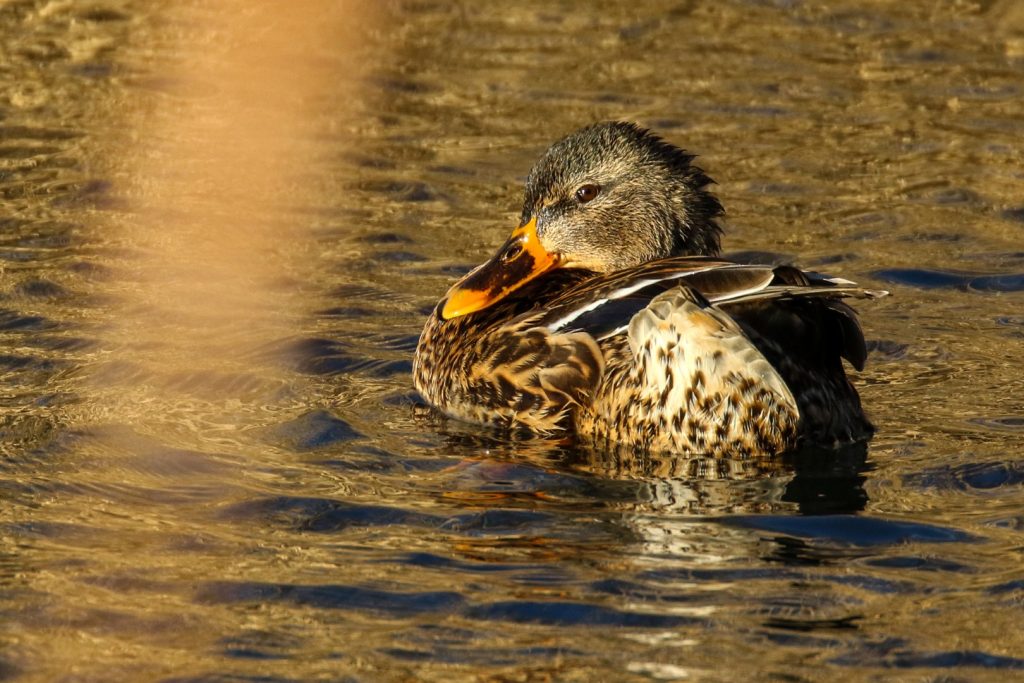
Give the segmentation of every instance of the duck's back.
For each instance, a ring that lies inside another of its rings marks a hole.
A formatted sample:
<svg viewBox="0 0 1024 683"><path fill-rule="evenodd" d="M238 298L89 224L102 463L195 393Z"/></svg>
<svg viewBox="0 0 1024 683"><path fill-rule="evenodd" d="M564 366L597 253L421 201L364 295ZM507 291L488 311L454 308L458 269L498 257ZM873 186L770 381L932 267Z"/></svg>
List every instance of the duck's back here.
<svg viewBox="0 0 1024 683"><path fill-rule="evenodd" d="M861 370L866 353L864 337L854 311L840 299L847 297L873 297L879 293L862 290L849 281L830 279L785 266L745 266L709 258L670 258L624 272L601 276L580 284L552 303L546 321L552 330L586 330L599 341L606 366L591 402L576 409L576 432L592 441L634 449L702 453L774 453L794 448L801 441L830 445L864 439L874 432L845 373L842 358Z"/></svg>

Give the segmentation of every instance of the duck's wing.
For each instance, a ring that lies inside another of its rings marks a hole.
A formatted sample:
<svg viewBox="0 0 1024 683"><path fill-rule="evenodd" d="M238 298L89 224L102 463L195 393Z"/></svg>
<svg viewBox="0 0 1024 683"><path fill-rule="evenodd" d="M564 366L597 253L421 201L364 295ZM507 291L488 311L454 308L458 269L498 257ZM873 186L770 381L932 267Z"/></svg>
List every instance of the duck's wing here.
<svg viewBox="0 0 1024 683"><path fill-rule="evenodd" d="M763 290L725 298L713 302L762 337L778 345L788 357L806 362L816 361L824 367L838 367L840 357L845 358L858 370L863 369L867 353L863 332L855 311L843 300L852 298L873 299L887 296L887 291L865 289L848 280L830 277L789 266L778 266L773 269L773 281Z"/></svg>
<svg viewBox="0 0 1024 683"><path fill-rule="evenodd" d="M545 305L546 312L539 322L552 331L571 330L583 330L600 339L623 333L634 315L645 308L656 295L681 285L693 290L706 299L724 297L730 292L737 296L763 290L774 278L771 266L749 266L706 257L686 257L655 261L632 268L590 278L573 287Z"/></svg>
<svg viewBox="0 0 1024 683"><path fill-rule="evenodd" d="M842 299L849 298L876 298L887 293L862 288L847 280L832 278L786 266L751 265L704 257L679 257L657 261L633 268L591 278L569 289L546 305L546 312L534 323L557 333L583 331L600 340L626 332L631 319L661 293L680 286L695 292L701 300L735 317L741 324L747 322L761 335L785 346L799 346L795 351L846 357L857 369L863 368L866 352L863 334L855 313Z"/></svg>

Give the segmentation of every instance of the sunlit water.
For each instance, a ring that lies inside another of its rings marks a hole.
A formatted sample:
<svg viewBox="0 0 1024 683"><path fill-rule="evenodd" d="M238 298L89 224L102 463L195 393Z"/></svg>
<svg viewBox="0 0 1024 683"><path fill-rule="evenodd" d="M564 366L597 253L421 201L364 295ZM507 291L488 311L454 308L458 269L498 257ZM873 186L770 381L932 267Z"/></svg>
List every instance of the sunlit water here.
<svg viewBox="0 0 1024 683"><path fill-rule="evenodd" d="M1024 429L1024 13L1012 2L949 3L655 2L646 3L400 2L363 11L342 7L300 18L299 35L265 51L286 57L245 80L216 65L240 38L224 29L240 22L254 37L245 68L264 46L260 15L158 2L62 3L33 0L0 4L0 449L2 560L0 677L34 680L879 680L1005 680L1024 675L1024 466L1020 454ZM522 178L548 142L584 124L611 117L638 120L699 155L728 211L726 251L793 262L893 291L893 297L859 305L872 352L856 381L880 432L868 448L711 468L669 459L634 464L556 443L504 441L482 429L441 420L422 407L411 388L410 361L424 315L454 278L490 253L517 218ZM243 118L223 118L225 96Z"/></svg>

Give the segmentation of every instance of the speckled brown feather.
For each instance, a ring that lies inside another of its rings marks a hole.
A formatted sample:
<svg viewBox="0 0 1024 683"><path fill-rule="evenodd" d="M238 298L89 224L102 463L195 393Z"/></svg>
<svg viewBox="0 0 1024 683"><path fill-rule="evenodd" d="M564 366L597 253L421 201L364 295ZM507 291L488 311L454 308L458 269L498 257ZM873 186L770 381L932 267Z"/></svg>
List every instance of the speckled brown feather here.
<svg viewBox="0 0 1024 683"><path fill-rule="evenodd" d="M414 358L414 382L426 399L453 417L509 427L523 426L539 433L567 428L572 407L588 401L600 380L604 366L603 355L594 338L583 332L552 333L538 324L542 312L514 316L523 306L523 298L509 300L483 312L446 321L439 314L443 301L428 319Z"/></svg>
<svg viewBox="0 0 1024 683"><path fill-rule="evenodd" d="M605 345L606 368L604 377L591 402L576 413L577 432L602 444L618 444L642 450L700 453L776 453L795 446L800 415L794 398L778 374L729 316L707 304L694 290L679 287L660 295L631 319L625 345L621 341Z"/></svg>

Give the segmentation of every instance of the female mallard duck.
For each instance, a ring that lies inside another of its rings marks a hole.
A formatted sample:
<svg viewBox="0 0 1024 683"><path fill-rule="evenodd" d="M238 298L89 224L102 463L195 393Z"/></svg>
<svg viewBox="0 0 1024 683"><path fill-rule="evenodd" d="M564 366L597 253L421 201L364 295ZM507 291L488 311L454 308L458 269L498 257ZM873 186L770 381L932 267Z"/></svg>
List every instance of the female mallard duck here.
<svg viewBox="0 0 1024 683"><path fill-rule="evenodd" d="M841 357L860 370L866 357L865 341L854 312L841 298L879 296L840 279L831 279L786 266L744 265L718 259L721 206L705 188L712 182L688 154L633 124L616 122L589 126L553 144L529 173L521 222L494 257L458 281L429 316L413 359L415 385L428 401L456 418L549 432L570 428L587 441L632 449L709 454L770 454L792 449L803 441L832 444L866 438L873 430L843 369Z"/></svg>

